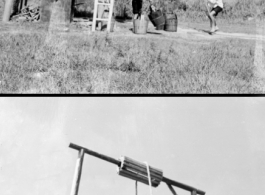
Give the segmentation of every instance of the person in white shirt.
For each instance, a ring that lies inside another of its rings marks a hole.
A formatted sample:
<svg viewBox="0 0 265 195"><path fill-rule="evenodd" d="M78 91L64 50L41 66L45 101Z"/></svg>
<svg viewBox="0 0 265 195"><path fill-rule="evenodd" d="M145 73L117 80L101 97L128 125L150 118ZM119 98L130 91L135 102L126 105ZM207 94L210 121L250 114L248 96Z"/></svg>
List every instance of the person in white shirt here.
<svg viewBox="0 0 265 195"><path fill-rule="evenodd" d="M211 28L210 33L213 33L219 30L219 29L216 22L216 17L219 13L223 11L223 4L222 0L205 0L205 4L207 9L207 16L209 17L210 21L210 26Z"/></svg>

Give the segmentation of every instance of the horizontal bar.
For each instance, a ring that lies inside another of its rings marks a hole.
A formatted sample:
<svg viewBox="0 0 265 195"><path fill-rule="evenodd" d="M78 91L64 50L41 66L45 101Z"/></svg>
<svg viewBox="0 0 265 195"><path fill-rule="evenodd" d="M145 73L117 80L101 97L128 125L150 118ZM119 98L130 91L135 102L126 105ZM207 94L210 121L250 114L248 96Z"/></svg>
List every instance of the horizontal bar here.
<svg viewBox="0 0 265 195"><path fill-rule="evenodd" d="M170 185L172 185L191 192L194 191L198 192L196 193L202 195L203 195L206 193L203 191L195 188L179 182L169 179L165 177L164 178L163 176L162 181Z"/></svg>
<svg viewBox="0 0 265 195"><path fill-rule="evenodd" d="M99 5L106 5L111 6L111 4L109 3L96 3Z"/></svg>
<svg viewBox="0 0 265 195"><path fill-rule="evenodd" d="M85 153L109 162L114 164L120 167L121 166L121 162L120 161L102 154L100 154L98 153L83 147L77 145L72 143L70 143L69 147L73 149L75 149L79 151L82 149L84 149L84 153ZM195 188L179 182L169 179L163 176L162 181L170 185L172 185L180 188L191 192L195 191L198 193L196 194L205 195L205 192L201 190Z"/></svg>
<svg viewBox="0 0 265 195"><path fill-rule="evenodd" d="M69 147L73 149L79 150L84 149L84 153L91 155L95 157L97 157L101 159L109 162L114 164L118 166L120 166L121 162L120 161L115 159L102 154L100 154L98 153L83 147L77 145L72 143L70 143Z"/></svg>
<svg viewBox="0 0 265 195"><path fill-rule="evenodd" d="M109 20L107 19L103 18L105 19L101 18L96 18L96 20L107 21Z"/></svg>

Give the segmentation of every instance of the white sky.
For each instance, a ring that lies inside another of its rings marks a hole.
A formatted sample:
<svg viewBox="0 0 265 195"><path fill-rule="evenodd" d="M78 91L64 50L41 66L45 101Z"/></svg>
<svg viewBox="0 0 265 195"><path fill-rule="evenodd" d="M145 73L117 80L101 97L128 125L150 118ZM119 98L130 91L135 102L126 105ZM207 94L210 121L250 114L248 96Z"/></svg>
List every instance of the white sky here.
<svg viewBox="0 0 265 195"><path fill-rule="evenodd" d="M71 187L77 154L77 151L68 147L70 142L80 145L115 158L125 155L140 161L146 161L152 166L162 169L165 176L205 191L209 195L232 195L236 194L245 195L253 194L258 195L263 195L265 188L265 119L265 98L171 98L153 98L134 97L130 98L0 98L0 195L50 195L55 194L61 195L70 194ZM115 195L135 195L134 181L117 175L116 166L86 154L83 166L79 195L93 194L98 195L108 194ZM166 184L162 183L157 188L153 188L153 195L172 195ZM138 195L149 195L148 185L139 184ZM188 192L175 188L179 195L188 195Z"/></svg>

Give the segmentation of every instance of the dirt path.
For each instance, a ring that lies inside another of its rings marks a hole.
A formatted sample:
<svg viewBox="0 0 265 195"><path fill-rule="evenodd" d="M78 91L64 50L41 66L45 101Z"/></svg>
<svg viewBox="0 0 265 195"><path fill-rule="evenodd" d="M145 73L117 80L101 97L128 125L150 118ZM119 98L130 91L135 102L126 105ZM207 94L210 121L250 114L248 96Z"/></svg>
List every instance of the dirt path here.
<svg viewBox="0 0 265 195"><path fill-rule="evenodd" d="M153 24L149 24L149 26L147 36L154 37L152 36L161 37L165 37L172 38L179 37L188 38L189 40L198 39L203 39L214 40L226 38L246 39L247 40L256 40L257 38L260 40L265 41L265 34L263 33L254 35L241 33L227 33L219 31L213 35L211 35L205 30L206 31L192 29L190 28L186 28L178 27L178 31L176 32L157 31L152 25ZM119 32L123 32L125 35L129 33L133 36L146 36L146 35L137 35L133 34L131 30L128 31L128 29L132 29L133 24L131 23L133 22L128 22L123 24L119 23L118 22L116 34L119 34Z"/></svg>

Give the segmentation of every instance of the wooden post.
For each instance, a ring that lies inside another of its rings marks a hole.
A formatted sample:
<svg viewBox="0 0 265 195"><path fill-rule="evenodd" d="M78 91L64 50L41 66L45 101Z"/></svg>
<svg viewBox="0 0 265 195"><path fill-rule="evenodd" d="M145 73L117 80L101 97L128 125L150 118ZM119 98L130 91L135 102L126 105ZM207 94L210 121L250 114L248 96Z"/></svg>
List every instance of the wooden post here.
<svg viewBox="0 0 265 195"><path fill-rule="evenodd" d="M23 7L23 0L20 0L19 6L19 10L21 10Z"/></svg>
<svg viewBox="0 0 265 195"><path fill-rule="evenodd" d="M4 11L3 16L3 17L2 21L5 22L9 22L11 14L11 11L13 6L14 0L6 0L5 3Z"/></svg>
<svg viewBox="0 0 265 195"><path fill-rule="evenodd" d="M137 187L137 181L135 181L136 194L137 195L138 194Z"/></svg>
<svg viewBox="0 0 265 195"><path fill-rule="evenodd" d="M82 169L83 160L84 156L84 149L81 149L79 152L78 157L76 162L76 166L74 175L74 179L72 184L71 195L78 195L79 185L81 177Z"/></svg>
<svg viewBox="0 0 265 195"><path fill-rule="evenodd" d="M74 17L75 1L76 0L72 0L71 3L71 11L70 22L72 22Z"/></svg>
<svg viewBox="0 0 265 195"><path fill-rule="evenodd" d="M196 189L195 191L194 189L191 193L191 195L197 195Z"/></svg>
<svg viewBox="0 0 265 195"><path fill-rule="evenodd" d="M177 194L174 189L170 184L167 184L167 185L173 194L173 195L177 195Z"/></svg>

